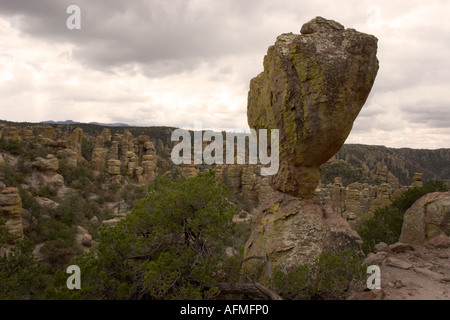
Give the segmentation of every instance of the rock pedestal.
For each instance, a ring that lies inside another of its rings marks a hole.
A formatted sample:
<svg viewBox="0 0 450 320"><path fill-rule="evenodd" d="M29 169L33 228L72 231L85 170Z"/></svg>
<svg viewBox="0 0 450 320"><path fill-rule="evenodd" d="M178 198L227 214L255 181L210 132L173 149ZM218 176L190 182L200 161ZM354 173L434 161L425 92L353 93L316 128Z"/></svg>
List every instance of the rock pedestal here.
<svg viewBox="0 0 450 320"><path fill-rule="evenodd" d="M310 263L325 250L337 253L345 248L349 248L356 253L362 254L361 249L362 241L357 233L351 229L347 222L338 214L330 210L326 211L323 206L308 199L301 199L285 193L275 192L264 204L259 207L254 219L255 226L250 237L245 246L244 257L259 256L267 256L272 270L283 269L289 270L305 263ZM267 271L265 262L259 259L253 259L244 263L242 272L254 277L262 283L268 283Z"/></svg>
<svg viewBox="0 0 450 320"><path fill-rule="evenodd" d="M378 70L377 49L377 38L346 28L336 22L318 17L303 25L301 35L283 34L278 37L274 45L269 48L264 60L264 71L250 82L247 113L249 126L254 129L279 129L280 170L270 178L270 186L278 190L261 205L255 217L252 233L244 248L244 258L265 257L266 261L259 259L247 259L241 271L266 285L268 281L267 262L272 270L289 270L306 263L310 264L325 250L336 253L349 248L355 253L361 253L361 240L358 235L341 216L331 210L327 212L322 205L312 199L321 176L320 166L333 156L341 147L349 134L355 119L366 100L373 84Z"/></svg>

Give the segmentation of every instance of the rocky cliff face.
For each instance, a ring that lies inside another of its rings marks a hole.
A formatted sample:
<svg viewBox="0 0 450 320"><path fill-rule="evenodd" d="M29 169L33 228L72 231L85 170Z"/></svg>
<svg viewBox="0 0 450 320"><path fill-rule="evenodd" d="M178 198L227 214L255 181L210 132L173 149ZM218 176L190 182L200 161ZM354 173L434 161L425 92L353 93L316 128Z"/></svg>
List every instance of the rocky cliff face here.
<svg viewBox="0 0 450 320"><path fill-rule="evenodd" d="M280 129L280 171L270 179L270 185L277 191L260 206L254 220L253 231L244 248L244 258L264 257L271 269L279 268L288 270L305 263L310 263L324 251L337 252L347 248L361 254L361 239L338 213L326 209L313 197L320 178L320 166L339 150L350 131L353 123L370 91L378 69L378 61L376 57L377 38L344 27L336 22L318 17L303 25L301 35L285 34L278 37L275 45L270 47L264 59L264 72L251 80L248 101L248 121L251 128ZM243 272L253 276L263 283L267 283L270 277L269 272L265 272L264 261L253 259L244 264Z"/></svg>
<svg viewBox="0 0 450 320"><path fill-rule="evenodd" d="M300 35L290 33L280 35L273 46L269 47L267 54L264 59L264 71L250 82L247 113L249 126L255 129L280 129L280 170L270 181L272 187L295 196L311 198L320 179L320 167L340 149L351 130L354 121L367 98L375 79L378 69L378 61L376 57L377 41L375 37L345 28L336 22L317 17L303 26Z"/></svg>
<svg viewBox="0 0 450 320"><path fill-rule="evenodd" d="M418 172L423 173L423 181L434 180L446 180L450 182L450 149L427 150L423 149L419 150L403 148L400 149L388 148L381 146L371 146L365 145L345 144L333 158L336 160L342 160L354 167L368 170L370 175L375 175L380 166L387 166L388 170L398 178L401 185L410 185L413 180L414 174Z"/></svg>

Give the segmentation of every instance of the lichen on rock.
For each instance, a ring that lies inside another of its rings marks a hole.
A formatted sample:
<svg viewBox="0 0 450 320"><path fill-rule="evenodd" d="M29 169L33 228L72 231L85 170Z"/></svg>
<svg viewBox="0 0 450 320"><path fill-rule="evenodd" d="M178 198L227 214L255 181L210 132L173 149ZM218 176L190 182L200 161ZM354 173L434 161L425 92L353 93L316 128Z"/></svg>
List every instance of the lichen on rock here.
<svg viewBox="0 0 450 320"><path fill-rule="evenodd" d="M321 176L320 166L333 156L341 147L351 130L354 121L366 100L372 87L378 70L377 49L377 39L373 36L345 28L337 22L318 17L303 25L300 36L290 33L280 35L264 57L264 71L250 81L247 112L249 126L254 129L279 129L280 166L278 173L270 177L270 186L277 190L258 209L250 237L245 246L242 272L267 285L270 281L269 270L287 270L311 263L325 251L336 253L349 248L354 254L362 254L361 248L362 240L339 213L326 209L314 200L313 196ZM260 259L254 257L265 257L265 261Z"/></svg>
<svg viewBox="0 0 450 320"><path fill-rule="evenodd" d="M256 129L280 129L280 171L271 178L271 187L304 198L311 198L320 179L320 166L333 156L343 144L350 132L354 121L366 100L372 87L378 70L377 49L377 40L374 36L358 32L353 29L346 29L337 22L318 17L303 25L301 34L286 33L279 36L274 45L270 46L264 59L264 71L250 81L247 112L249 127Z"/></svg>

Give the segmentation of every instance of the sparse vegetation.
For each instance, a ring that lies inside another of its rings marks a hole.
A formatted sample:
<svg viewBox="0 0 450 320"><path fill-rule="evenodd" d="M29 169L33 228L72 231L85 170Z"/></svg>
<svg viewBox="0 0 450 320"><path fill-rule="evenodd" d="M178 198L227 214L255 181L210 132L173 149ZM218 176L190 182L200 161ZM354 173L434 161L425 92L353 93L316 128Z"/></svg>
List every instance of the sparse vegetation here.
<svg viewBox="0 0 450 320"><path fill-rule="evenodd" d="M286 272L281 270L277 270L274 276L273 285L274 289L285 299L292 300L341 300L347 298L351 288L355 286L365 278L365 268L362 264L362 257L355 255L349 250L345 250L335 254L325 251L316 259L312 265L301 265L292 271Z"/></svg>
<svg viewBox="0 0 450 320"><path fill-rule="evenodd" d="M342 177L342 183L346 186L354 182L359 182L363 183L365 182L373 184L379 184L379 181L373 178L365 177L364 176L361 168L354 167L344 162L329 162L331 163L326 163L321 166L322 173L321 180L322 185L333 183L336 177Z"/></svg>
<svg viewBox="0 0 450 320"><path fill-rule="evenodd" d="M164 178L157 179L151 188L148 197L140 201L129 215L115 227L105 227L100 230L99 244L95 251L75 258L72 263L77 264L83 271L83 288L76 292L69 292L65 287L65 278L61 272L56 275L54 287L48 290L47 298L72 298L93 299L101 297L111 299L208 299L218 295L218 289L214 284L227 275L219 275L223 247L231 231L231 220L235 209L225 200L226 186L216 183L213 173L204 173L190 179L181 178L177 183Z"/></svg>
<svg viewBox="0 0 450 320"><path fill-rule="evenodd" d="M11 238L2 221L0 225L0 299L40 299L44 298L77 299L209 299L219 296L219 280L235 284L243 279L239 273L242 262L237 257L227 257L225 248L234 246L238 255L243 256L243 248L250 235L251 227L248 223L231 223L231 216L238 211L240 219L248 217L246 212L253 212L254 203L241 194L230 194L224 185L216 183L212 174L201 174L192 180L181 177L180 168L169 161L170 128L127 128L133 135L148 134L157 149L156 176L161 176L168 171L172 174L169 179L160 177L150 186L137 186L125 166L121 165L122 182L114 182L108 172L107 162L100 173L94 171L91 164L95 138L87 136L82 137L81 152L86 161L80 158L77 165L70 164L65 152L59 152L62 144L48 144L41 146L33 140L17 140L0 138L0 149L4 162L0 169L1 188L12 186L18 188L22 201L25 239L19 242L6 255L4 249ZM304 265L288 272L276 270L270 288L286 299L345 299L361 275L360 259L345 251L337 254L325 252L311 265ZM322 166L322 184L332 183L335 177L342 176L345 187L354 181L378 184L371 173L367 178L360 165L366 162L373 174L378 161L387 165L403 184L411 184L409 173L417 170L409 162L400 161L397 153L387 148L363 146L345 147L337 154L341 161L327 163ZM421 188L412 188L389 206L376 210L374 218L366 221L359 231L364 241L364 251L369 252L376 243L383 241L389 244L398 241L404 213L418 198L429 192L447 190L448 186L439 181L429 181ZM58 173L64 177L64 189L48 183L53 171L44 169L41 176L31 164L38 157L45 157L50 153L56 155L59 161ZM65 290L66 268L71 263L81 265L83 272L83 289L79 291ZM77 234L78 226L84 227L99 245L84 255ZM428 151L422 160L413 150L403 150L398 154L410 155L420 163L431 157L446 177L448 170L436 154ZM103 227L101 221L113 218L115 213L126 213L132 207L131 213L115 227ZM97 135L105 128L93 125L80 125L86 134ZM54 200L57 207L43 205L37 196ZM436 172L431 164L426 164L425 178ZM123 132L123 128L111 128L112 135ZM39 263L31 252L38 248ZM69 132L75 128L53 125ZM53 286L44 297L44 291L52 282ZM107 141L103 145L110 148L113 142ZM199 165L199 172L210 167ZM231 182L225 173L224 182ZM119 157L124 154L119 145Z"/></svg>
<svg viewBox="0 0 450 320"><path fill-rule="evenodd" d="M8 252L4 250L7 243L10 241L11 237L5 226L5 221L0 218L0 299L17 300L42 299L44 296L45 289L49 284L51 277L45 274L43 268L36 260L33 255L33 246L31 241L27 237L23 240L16 242L15 246Z"/></svg>
<svg viewBox="0 0 450 320"><path fill-rule="evenodd" d="M92 152L94 148L93 144L90 140L83 137L82 139L81 146L81 151L82 155L87 161L91 161L92 159Z"/></svg>

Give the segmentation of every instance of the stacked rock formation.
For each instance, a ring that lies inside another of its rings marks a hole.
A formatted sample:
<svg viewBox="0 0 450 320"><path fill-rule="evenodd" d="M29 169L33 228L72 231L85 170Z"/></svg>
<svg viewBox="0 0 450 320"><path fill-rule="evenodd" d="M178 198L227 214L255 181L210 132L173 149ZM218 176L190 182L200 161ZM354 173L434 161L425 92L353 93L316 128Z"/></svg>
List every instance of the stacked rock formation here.
<svg viewBox="0 0 450 320"><path fill-rule="evenodd" d="M413 179L413 183L411 187L422 187L423 185L423 174L421 173L414 173Z"/></svg>
<svg viewBox="0 0 450 320"><path fill-rule="evenodd" d="M315 203L312 199L320 178L320 166L337 152L349 134L354 120L365 102L373 84L378 70L377 49L377 38L346 28L336 22L318 17L303 25L300 35L283 33L269 49L264 59L264 71L251 81L248 99L248 123L252 129L280 129L280 170L270 180L270 185L277 190L259 209L254 219L254 227L244 250L244 258L255 256L266 257L271 270L282 268L288 270L305 263L310 263L325 250L335 252L348 248L360 253L361 240L341 216L324 208L321 204ZM251 258L243 265L243 272L252 275L263 283L267 283L270 276L267 270L255 275L255 270L265 270L263 261Z"/></svg>
<svg viewBox="0 0 450 320"><path fill-rule="evenodd" d="M117 134L111 135L110 129L105 128L95 140L95 146L92 153L92 157L93 167L95 171L100 172L107 168L107 171L110 176L112 181L123 182L132 182L140 185L145 184L151 181L155 178L155 171L157 162L156 151L154 145L150 140L149 136L143 135L134 138L132 134L127 130L122 134Z"/></svg>
<svg viewBox="0 0 450 320"><path fill-rule="evenodd" d="M17 188L11 187L7 187L1 192L0 197L0 211L2 214L2 218L6 220L6 226L9 232L13 235L14 239L12 240L21 240L23 237L23 229L21 217L22 207L22 202Z"/></svg>
<svg viewBox="0 0 450 320"><path fill-rule="evenodd" d="M81 128L75 128L73 131L63 132L59 129L56 129L51 126L32 126L20 127L0 125L0 138L2 137L6 140L13 140L31 142L35 143L38 147L40 146L51 149L53 154L59 154L67 158L69 165L76 166L81 157L81 145L83 133Z"/></svg>
<svg viewBox="0 0 450 320"><path fill-rule="evenodd" d="M39 188L47 186L51 189L56 192L60 191L64 186L64 177L57 173L59 166L59 160L52 154L47 154L46 158L38 157L32 162L32 166L38 170L32 173L33 177L30 181L30 185Z"/></svg>
<svg viewBox="0 0 450 320"><path fill-rule="evenodd" d="M408 187L401 186L398 179L389 171L385 165L379 165L375 174L376 177L380 183L379 185L372 185L365 183L354 182L345 187L340 177L335 178L334 183L320 189L319 197L322 204L327 208L329 208L338 213L348 220L352 228L357 229L360 224L365 220L371 217L376 209L389 205L395 199L404 193Z"/></svg>
<svg viewBox="0 0 450 320"><path fill-rule="evenodd" d="M233 164L227 165L215 165L216 180L224 183L236 194L242 194L247 201L252 205L256 207L264 202L274 191L269 184L269 178L266 176L262 176L260 172L262 165L239 165Z"/></svg>

